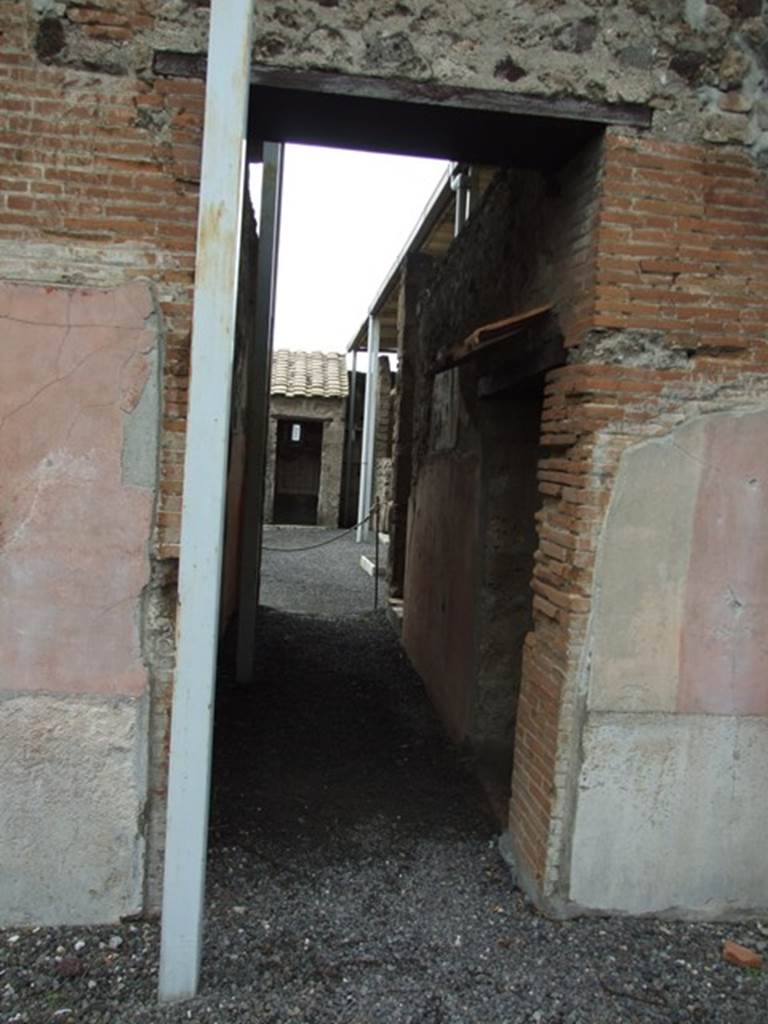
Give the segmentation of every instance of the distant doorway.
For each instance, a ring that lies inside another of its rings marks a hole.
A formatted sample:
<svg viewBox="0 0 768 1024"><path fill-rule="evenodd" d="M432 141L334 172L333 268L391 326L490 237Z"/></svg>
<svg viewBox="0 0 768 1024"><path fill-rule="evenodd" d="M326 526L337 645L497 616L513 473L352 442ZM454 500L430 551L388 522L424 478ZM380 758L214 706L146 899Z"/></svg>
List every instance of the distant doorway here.
<svg viewBox="0 0 768 1024"><path fill-rule="evenodd" d="M319 421L280 419L277 424L277 441L273 519L275 523L288 524L317 525L317 520L322 458L323 423Z"/></svg>

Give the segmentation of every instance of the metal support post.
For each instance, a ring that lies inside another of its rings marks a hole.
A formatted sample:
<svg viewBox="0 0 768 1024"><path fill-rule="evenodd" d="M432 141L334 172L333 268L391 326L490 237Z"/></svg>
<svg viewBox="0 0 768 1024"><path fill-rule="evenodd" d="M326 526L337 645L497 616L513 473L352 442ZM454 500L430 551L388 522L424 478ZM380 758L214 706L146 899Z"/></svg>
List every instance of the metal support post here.
<svg viewBox="0 0 768 1024"><path fill-rule="evenodd" d="M463 228L467 218L467 210L470 193L470 176L466 165L457 165L451 178L451 187L455 193L454 236L458 235Z"/></svg>
<svg viewBox="0 0 768 1024"><path fill-rule="evenodd" d="M380 322L378 316L370 315L368 319L368 368L367 372L360 477L360 486L358 506L358 522L362 524L357 529L356 539L358 543L370 536L370 525L368 521L362 522L371 510L374 488L376 419L377 415L379 346L380 340Z"/></svg>
<svg viewBox="0 0 768 1024"><path fill-rule="evenodd" d="M252 0L212 0L198 228L180 556L177 655L171 734L159 990L161 1001L179 1000L195 995L199 980L207 839L212 729L225 507L226 475L244 165L244 146L249 92Z"/></svg>

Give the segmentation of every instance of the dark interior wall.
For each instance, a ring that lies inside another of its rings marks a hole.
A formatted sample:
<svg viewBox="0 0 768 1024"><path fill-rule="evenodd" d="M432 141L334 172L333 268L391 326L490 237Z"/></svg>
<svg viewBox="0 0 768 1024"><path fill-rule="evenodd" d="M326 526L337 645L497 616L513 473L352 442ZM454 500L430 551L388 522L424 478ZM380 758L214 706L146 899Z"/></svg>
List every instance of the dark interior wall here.
<svg viewBox="0 0 768 1024"><path fill-rule="evenodd" d="M397 328L398 336L398 368L394 404L392 484L392 504L390 516L390 536L388 573L390 596L402 599L404 591L408 512L413 472L412 448L413 440L415 370L418 342L418 324L417 307L420 296L433 272L434 258L422 253L407 254L399 287Z"/></svg>
<svg viewBox="0 0 768 1024"><path fill-rule="evenodd" d="M482 483L479 604L477 612L478 663L470 734L486 767L504 788L508 785L512 763L515 721L522 671L522 646L532 624L532 577L537 539L535 514L540 504L537 476L542 399L541 382L535 378L525 390L479 403L478 423L482 450Z"/></svg>
<svg viewBox="0 0 768 1024"><path fill-rule="evenodd" d="M405 577L404 644L425 682L438 711L456 739L468 741L495 764L508 785L524 640L531 626L531 582L536 547L537 471L541 414L541 378L533 375L495 398L478 398L478 381L499 373L515 351L517 337L451 371L435 375L430 371L438 353L482 325L542 305L553 304L553 314L525 340L535 346L566 334L576 316L591 303L594 272L592 225L603 144L591 141L556 177L529 170L500 170L478 209L424 285L417 308L413 413L413 467ZM465 616L446 615L445 608L467 608ZM446 665L446 651L455 653Z"/></svg>
<svg viewBox="0 0 768 1024"><path fill-rule="evenodd" d="M274 523L315 525L317 521L323 442L323 423L319 421L303 421L280 418L277 422L277 442L275 462L275 483L273 517ZM293 440L293 429L298 429L299 437Z"/></svg>
<svg viewBox="0 0 768 1024"><path fill-rule="evenodd" d="M225 629L237 605L241 546L243 491L246 453L245 420L247 396L246 366L249 352L255 344L255 311L256 295L252 283L255 278L258 255L258 238L255 217L247 191L244 196L240 254L231 409L229 461L227 483L227 498L220 620L221 630Z"/></svg>
<svg viewBox="0 0 768 1024"><path fill-rule="evenodd" d="M357 520L360 476L362 436L365 402L365 390L366 374L355 370L353 422L350 418L350 404L353 399L353 379L351 370L348 374L349 392L345 404L345 441L342 474L342 500L340 518L340 526L349 527L355 524Z"/></svg>

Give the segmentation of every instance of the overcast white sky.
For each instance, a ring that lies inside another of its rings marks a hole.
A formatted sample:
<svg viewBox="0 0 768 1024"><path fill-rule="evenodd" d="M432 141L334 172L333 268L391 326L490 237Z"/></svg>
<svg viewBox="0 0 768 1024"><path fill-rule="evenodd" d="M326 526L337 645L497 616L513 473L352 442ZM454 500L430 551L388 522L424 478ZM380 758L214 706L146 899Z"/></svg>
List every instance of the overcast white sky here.
<svg viewBox="0 0 768 1024"><path fill-rule="evenodd" d="M276 349L343 351L367 315L368 307L397 257L447 166L441 161L294 145L286 145L274 343ZM251 168L251 192L258 219L261 167Z"/></svg>

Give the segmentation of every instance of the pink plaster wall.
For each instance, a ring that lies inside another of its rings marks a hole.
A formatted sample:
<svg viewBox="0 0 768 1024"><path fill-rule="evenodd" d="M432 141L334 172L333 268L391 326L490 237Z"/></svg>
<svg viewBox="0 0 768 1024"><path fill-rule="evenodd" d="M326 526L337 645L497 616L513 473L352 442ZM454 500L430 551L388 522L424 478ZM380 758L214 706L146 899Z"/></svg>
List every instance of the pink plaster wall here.
<svg viewBox="0 0 768 1024"><path fill-rule="evenodd" d="M679 711L696 713L768 715L768 468L768 412L710 417L705 428L705 456L695 509L680 651Z"/></svg>
<svg viewBox="0 0 768 1024"><path fill-rule="evenodd" d="M476 675L476 614L479 555L478 549L479 465L475 457L436 457L424 465L412 495L409 515L404 602L403 642L410 659L421 676L436 710L453 739L461 742L468 734Z"/></svg>
<svg viewBox="0 0 768 1024"><path fill-rule="evenodd" d="M134 284L106 291L47 288L0 283L0 644L3 690L136 695L146 686L147 676L141 657L139 633L140 597L149 575L148 549L153 513L153 490L123 483L122 464L125 425L140 399L148 378L148 356L157 343L151 296L146 285Z"/></svg>

